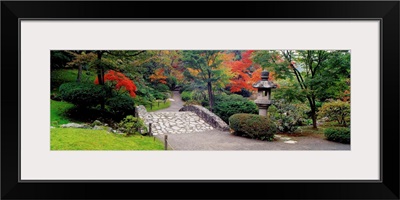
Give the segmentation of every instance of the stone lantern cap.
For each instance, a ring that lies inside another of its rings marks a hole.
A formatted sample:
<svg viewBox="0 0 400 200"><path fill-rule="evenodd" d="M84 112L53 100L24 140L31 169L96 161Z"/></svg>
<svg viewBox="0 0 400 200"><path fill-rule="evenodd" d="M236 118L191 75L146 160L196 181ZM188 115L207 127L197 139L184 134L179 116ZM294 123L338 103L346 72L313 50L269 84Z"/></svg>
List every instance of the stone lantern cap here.
<svg viewBox="0 0 400 200"><path fill-rule="evenodd" d="M263 72L262 70L261 76L261 80L252 85L255 88L275 88L278 86L271 81L268 81L269 76L269 72L264 70Z"/></svg>
<svg viewBox="0 0 400 200"><path fill-rule="evenodd" d="M255 88L276 88L277 86L276 84L270 81L266 80L262 80L260 81L259 81L252 85Z"/></svg>

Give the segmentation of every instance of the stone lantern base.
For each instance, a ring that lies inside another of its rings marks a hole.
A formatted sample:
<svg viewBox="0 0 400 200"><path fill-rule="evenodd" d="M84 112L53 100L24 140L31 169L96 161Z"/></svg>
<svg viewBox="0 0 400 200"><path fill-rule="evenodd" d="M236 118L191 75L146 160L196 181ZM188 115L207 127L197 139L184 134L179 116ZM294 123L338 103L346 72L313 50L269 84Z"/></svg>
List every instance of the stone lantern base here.
<svg viewBox="0 0 400 200"><path fill-rule="evenodd" d="M268 108L270 105L271 104L257 104L257 105L259 109L259 115L263 116L267 116L267 112Z"/></svg>

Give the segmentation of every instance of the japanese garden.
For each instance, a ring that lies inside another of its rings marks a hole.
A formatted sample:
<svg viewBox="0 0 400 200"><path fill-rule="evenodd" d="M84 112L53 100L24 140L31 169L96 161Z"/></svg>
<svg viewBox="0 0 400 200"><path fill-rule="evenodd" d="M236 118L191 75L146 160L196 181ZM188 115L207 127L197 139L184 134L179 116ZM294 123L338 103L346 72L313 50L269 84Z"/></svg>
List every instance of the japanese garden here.
<svg viewBox="0 0 400 200"><path fill-rule="evenodd" d="M50 150L57 150L350 150L350 93L351 89L350 68L350 50L344 50L52 50L50 72L51 77L50 100Z"/></svg>

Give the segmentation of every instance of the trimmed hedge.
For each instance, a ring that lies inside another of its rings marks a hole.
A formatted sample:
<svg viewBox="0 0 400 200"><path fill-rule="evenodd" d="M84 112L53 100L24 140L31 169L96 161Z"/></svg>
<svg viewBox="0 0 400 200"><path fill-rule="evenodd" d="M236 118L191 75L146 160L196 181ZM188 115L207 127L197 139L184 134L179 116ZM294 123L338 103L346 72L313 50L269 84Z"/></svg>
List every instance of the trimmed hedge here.
<svg viewBox="0 0 400 200"><path fill-rule="evenodd" d="M127 95L120 95L110 98L106 101L106 105L108 106L108 110L113 114L123 116L131 114L133 115L135 112L135 103L132 97L131 97Z"/></svg>
<svg viewBox="0 0 400 200"><path fill-rule="evenodd" d="M239 113L258 114L258 110L257 106L254 102L242 97L242 96L234 94L235 95L219 95L215 97L215 102L213 110L214 113L227 123L229 122L229 117L230 117L235 114Z"/></svg>
<svg viewBox="0 0 400 200"><path fill-rule="evenodd" d="M255 139L265 140L272 141L274 137L274 134L277 132L277 128L275 124L270 121L267 117L253 114L246 114L240 113L242 114L236 114L232 115L229 119L229 123L230 127L234 130L234 134L236 135L248 137Z"/></svg>
<svg viewBox="0 0 400 200"><path fill-rule="evenodd" d="M59 87L60 97L63 100L71 103L81 107L86 107L95 106L101 103L102 100L107 97L107 92L104 87L100 85L96 85L92 83L83 83L71 82L69 83L65 83L63 84Z"/></svg>
<svg viewBox="0 0 400 200"><path fill-rule="evenodd" d="M324 134L325 136L328 140L343 143L350 144L350 128L340 127L336 127L332 128L329 128L325 129Z"/></svg>

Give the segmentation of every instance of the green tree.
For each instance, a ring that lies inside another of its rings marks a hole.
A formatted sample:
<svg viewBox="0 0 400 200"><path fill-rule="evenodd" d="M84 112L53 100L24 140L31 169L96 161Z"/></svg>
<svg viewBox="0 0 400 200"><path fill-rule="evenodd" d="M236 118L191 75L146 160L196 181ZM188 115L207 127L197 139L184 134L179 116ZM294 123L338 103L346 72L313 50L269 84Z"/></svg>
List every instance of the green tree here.
<svg viewBox="0 0 400 200"><path fill-rule="evenodd" d="M266 68L274 71L277 78L285 79L287 78L296 80L301 92L305 97L309 104L311 110L310 114L313 122L313 127L318 128L316 123L317 117L316 115L317 109L316 101L319 100L329 98L336 98L348 88L348 84L346 84L346 78L349 78L350 74L350 58L349 51L307 50L298 51L290 50L283 50L281 51L259 51L255 53L254 60Z"/></svg>
<svg viewBox="0 0 400 200"><path fill-rule="evenodd" d="M226 83L226 80L229 80L229 73L226 73L226 68L220 65L223 61L223 56L220 55L221 51L215 50L192 50L190 51L183 51L183 63L187 68L188 72L184 73L187 78L195 82L195 84L199 86L199 88L206 87L209 102L210 110L213 111L214 103L214 90L224 87L224 83ZM213 86L217 87L219 88L213 88Z"/></svg>

